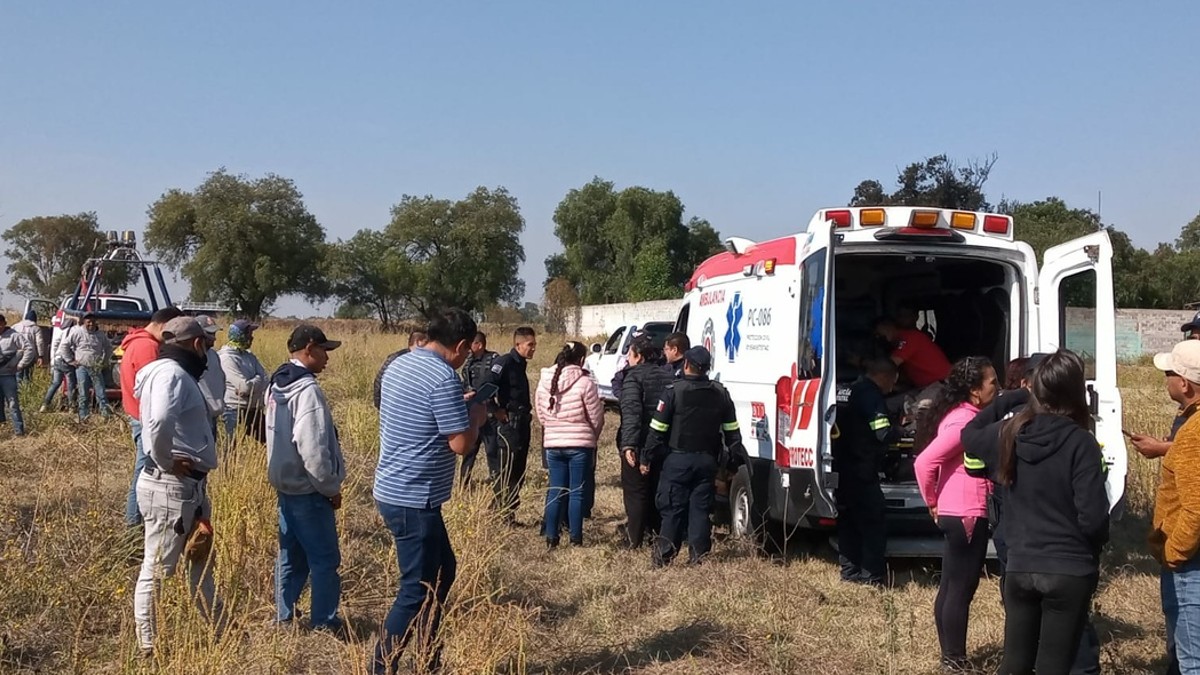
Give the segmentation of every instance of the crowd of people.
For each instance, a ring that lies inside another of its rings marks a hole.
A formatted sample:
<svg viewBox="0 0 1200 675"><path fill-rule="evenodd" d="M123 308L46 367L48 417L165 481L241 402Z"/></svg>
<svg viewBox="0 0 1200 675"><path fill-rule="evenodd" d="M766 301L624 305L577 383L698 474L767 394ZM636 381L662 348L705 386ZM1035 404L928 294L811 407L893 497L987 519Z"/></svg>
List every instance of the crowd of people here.
<svg viewBox="0 0 1200 675"><path fill-rule="evenodd" d="M844 581L882 587L887 584L885 518L878 463L903 426L890 396L901 378L931 397L916 415L914 479L945 542L934 614L944 671L968 671L967 624L991 539L999 559L1006 621L1001 673L1099 673L1100 644L1089 614L1110 529L1106 469L1087 402L1084 362L1067 350L1013 360L1002 373L985 357L968 357L951 364L925 334L883 319L876 332L892 346L887 358L867 358L837 424L834 458L839 477L839 553ZM347 468L333 416L318 379L339 344L313 325L298 325L287 341L289 359L269 376L251 349L257 325L241 319L228 326L228 342L217 352L218 323L167 307L125 337L120 372L122 410L131 427L135 461L125 520L142 531L142 561L134 595L135 634L146 655L155 649L155 589L183 563L199 611L223 629L223 605L213 586L211 506L206 479L219 465L218 438L240 435L266 444L267 480L277 494L279 547L275 573L277 623L291 626L301 614L296 605L306 585L311 588L309 627L343 636L338 519ZM559 547L564 530L572 546L584 546L584 522L591 517L605 412L583 343L568 341L531 388L527 367L538 347L537 334L525 326L514 331L511 351L497 355L468 313L452 308L409 337L409 347L389 356L376 377L374 399L380 419L380 453L372 490L377 509L394 540L400 582L371 663L374 673L395 672L407 650L424 670L441 666L438 630L458 564L441 512L456 484L471 487L476 456L484 451L493 507L505 523L515 526L535 415L542 431L542 462L550 478L540 528L549 549ZM731 397L721 384L707 377L712 355L675 332L660 350L646 335L636 336L612 387L621 408L617 448L626 520L619 528L621 547L636 550L649 543L653 566L668 566L688 544L688 564L701 564L711 549L711 512L717 487L747 459ZM1167 439L1128 433L1136 450L1163 463L1149 546L1162 567L1161 588L1171 672L1200 673L1200 535L1200 323L1185 341L1153 359L1180 411ZM94 408L108 415L102 370L112 357L112 347L89 315L51 346L54 380L46 402L71 377L81 420ZM21 373L42 359L32 339L0 322L0 391L11 400ZM15 432L24 432L20 409L7 400Z"/></svg>

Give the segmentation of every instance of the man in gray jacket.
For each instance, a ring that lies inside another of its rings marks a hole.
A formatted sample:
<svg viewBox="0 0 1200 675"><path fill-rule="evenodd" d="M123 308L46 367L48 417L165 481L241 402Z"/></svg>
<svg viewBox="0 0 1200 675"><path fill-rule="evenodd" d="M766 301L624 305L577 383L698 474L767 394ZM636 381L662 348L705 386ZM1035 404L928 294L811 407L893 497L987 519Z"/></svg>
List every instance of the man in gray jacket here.
<svg viewBox="0 0 1200 675"><path fill-rule="evenodd" d="M37 323L37 316L35 311L31 309L26 312L23 320L14 325L14 330L21 334L34 346L36 355L36 365L40 365L46 360L48 355L45 335ZM31 364L20 371L20 379L27 382L32 380L33 368L35 364Z"/></svg>
<svg viewBox="0 0 1200 675"><path fill-rule="evenodd" d="M0 313L0 395L12 421L15 435L22 437L25 433L23 417L20 408L19 397L18 374L36 360L35 348L23 335L8 327L6 318Z"/></svg>
<svg viewBox="0 0 1200 675"><path fill-rule="evenodd" d="M334 512L342 505L341 487L346 475L345 463L328 403L316 378L326 367L330 352L340 346L340 342L329 340L318 327L300 324L287 340L291 359L272 375L267 401L266 420L268 479L277 492L279 511L279 550L276 574L277 621L289 625L295 617L295 605L311 575L311 625L313 629L341 633L345 627L338 615L340 596L340 552Z"/></svg>
<svg viewBox="0 0 1200 675"><path fill-rule="evenodd" d="M226 383L224 420L227 437L232 438L240 423L244 433L261 443L265 442L263 415L262 411L269 378L261 362L251 351L254 332L259 326L243 318L232 323L228 330L228 341L218 352Z"/></svg>
<svg viewBox="0 0 1200 675"><path fill-rule="evenodd" d="M104 370L111 361L112 353L112 345L106 334L101 330L94 315L88 314L83 317L82 324L72 327L63 338L59 348L59 355L63 362L76 369L78 388L79 418L82 422L89 416L91 405L89 393L94 393L101 415L107 419L111 413L107 401Z"/></svg>
<svg viewBox="0 0 1200 675"><path fill-rule="evenodd" d="M135 630L143 654L153 651L155 634L155 594L163 578L172 576L184 556L185 546L194 528L211 539L211 504L207 496L207 475L217 468L218 458L210 424L210 411L198 383L207 365L205 331L191 317L178 317L167 322L162 331L163 342L158 359L143 367L136 376L135 392L139 402L139 410L146 461L136 487L139 509L145 525L143 562L134 593ZM216 600L210 549L200 548L187 555L189 590L202 614L216 622L220 630L221 604Z"/></svg>
<svg viewBox="0 0 1200 675"><path fill-rule="evenodd" d="M217 438L217 427L224 414L224 401L227 383L220 359L217 353L213 348L220 329L215 320L206 315L197 315L195 320L205 330L206 344L206 355L207 367L199 383L212 417L211 427L214 438Z"/></svg>

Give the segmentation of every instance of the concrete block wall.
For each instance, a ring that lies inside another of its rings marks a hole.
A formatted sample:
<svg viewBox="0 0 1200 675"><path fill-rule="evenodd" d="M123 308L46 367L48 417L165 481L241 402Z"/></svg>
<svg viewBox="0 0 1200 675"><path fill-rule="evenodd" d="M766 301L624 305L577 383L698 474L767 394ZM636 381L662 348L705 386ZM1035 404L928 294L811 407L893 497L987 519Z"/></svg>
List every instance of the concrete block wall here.
<svg viewBox="0 0 1200 675"><path fill-rule="evenodd" d="M1118 309L1117 314L1117 350L1119 359L1129 360L1168 350L1183 337L1179 328L1195 315L1192 311L1174 310ZM580 309L578 322L569 321L568 332L573 335L588 338L609 334L619 326L629 324L639 324L649 321L674 321L682 304L680 300L658 301L585 306ZM1067 317L1067 346L1081 352L1094 353L1094 310L1069 309Z"/></svg>

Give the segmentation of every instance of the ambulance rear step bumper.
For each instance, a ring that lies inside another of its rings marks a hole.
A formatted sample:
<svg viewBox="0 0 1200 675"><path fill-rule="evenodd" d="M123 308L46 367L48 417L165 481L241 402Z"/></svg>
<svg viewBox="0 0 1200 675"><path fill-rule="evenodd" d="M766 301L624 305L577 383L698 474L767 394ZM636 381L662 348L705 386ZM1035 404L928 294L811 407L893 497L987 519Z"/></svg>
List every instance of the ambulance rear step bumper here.
<svg viewBox="0 0 1200 675"><path fill-rule="evenodd" d="M886 554L887 558L922 558L933 559L941 557L944 547L944 539L939 537L905 536L888 537ZM989 540L987 558L996 559L996 553L993 542ZM829 539L830 544L836 551L838 548L837 537L832 535Z"/></svg>

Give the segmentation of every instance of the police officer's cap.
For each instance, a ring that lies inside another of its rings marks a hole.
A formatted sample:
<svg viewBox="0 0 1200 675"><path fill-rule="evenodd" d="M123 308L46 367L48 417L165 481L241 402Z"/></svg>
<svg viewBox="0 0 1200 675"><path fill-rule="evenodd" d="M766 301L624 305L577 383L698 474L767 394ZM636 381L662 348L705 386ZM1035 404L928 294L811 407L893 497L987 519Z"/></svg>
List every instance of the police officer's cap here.
<svg viewBox="0 0 1200 675"><path fill-rule="evenodd" d="M695 346L687 350L684 354L684 360L700 371L706 371L711 367L712 363L711 355L707 349L702 346Z"/></svg>

